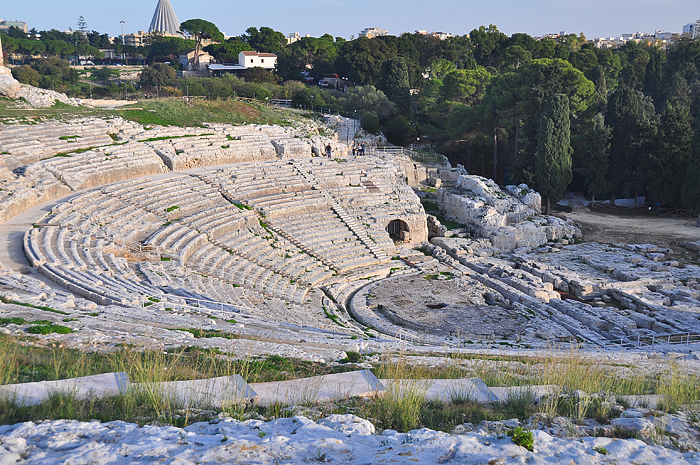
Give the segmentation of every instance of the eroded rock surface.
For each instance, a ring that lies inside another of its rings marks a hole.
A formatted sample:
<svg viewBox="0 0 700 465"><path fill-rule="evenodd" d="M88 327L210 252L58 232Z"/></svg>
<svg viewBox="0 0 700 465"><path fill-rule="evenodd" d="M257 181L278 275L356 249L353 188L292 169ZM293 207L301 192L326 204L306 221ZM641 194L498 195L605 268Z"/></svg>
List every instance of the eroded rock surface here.
<svg viewBox="0 0 700 465"><path fill-rule="evenodd" d="M438 205L447 218L469 226L475 235L489 239L496 250L504 252L516 249L531 249L545 244L549 241L558 241L562 239L573 240L581 235L580 230L571 223L553 216L541 216L541 200L540 195L523 184L516 186L509 186L504 192L493 180L471 175L463 175L458 178L454 188L440 188L437 192Z"/></svg>

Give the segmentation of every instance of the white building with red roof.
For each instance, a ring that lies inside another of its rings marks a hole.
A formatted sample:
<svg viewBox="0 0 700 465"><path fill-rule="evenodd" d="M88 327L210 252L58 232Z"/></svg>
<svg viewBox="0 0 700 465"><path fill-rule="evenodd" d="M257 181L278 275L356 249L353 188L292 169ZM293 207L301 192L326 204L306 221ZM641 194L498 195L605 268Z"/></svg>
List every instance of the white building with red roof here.
<svg viewBox="0 0 700 465"><path fill-rule="evenodd" d="M239 53L239 65L247 69L248 68L259 67L270 70L276 68L277 56L273 53L262 53L250 51L243 51Z"/></svg>

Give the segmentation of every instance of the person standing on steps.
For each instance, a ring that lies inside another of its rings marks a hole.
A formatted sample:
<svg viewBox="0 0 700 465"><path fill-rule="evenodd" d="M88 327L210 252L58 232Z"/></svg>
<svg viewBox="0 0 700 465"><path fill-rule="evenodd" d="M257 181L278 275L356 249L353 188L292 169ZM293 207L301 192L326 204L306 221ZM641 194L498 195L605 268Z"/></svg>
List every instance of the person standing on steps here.
<svg viewBox="0 0 700 465"><path fill-rule="evenodd" d="M326 154L330 159L332 156L332 148L330 144L330 142L326 147Z"/></svg>

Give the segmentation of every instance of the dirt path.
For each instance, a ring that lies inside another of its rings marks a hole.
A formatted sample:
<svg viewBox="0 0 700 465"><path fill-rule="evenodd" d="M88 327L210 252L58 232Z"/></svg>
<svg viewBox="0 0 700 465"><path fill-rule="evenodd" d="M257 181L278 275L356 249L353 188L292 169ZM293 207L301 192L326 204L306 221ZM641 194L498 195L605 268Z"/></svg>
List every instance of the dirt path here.
<svg viewBox="0 0 700 465"><path fill-rule="evenodd" d="M695 219L658 217L638 214L592 212L586 208L576 209L571 213L562 213L561 216L570 218L581 225L581 230L586 241L605 243L619 242L632 243L650 243L666 247L673 246L685 241L700 241L700 228L695 226Z"/></svg>

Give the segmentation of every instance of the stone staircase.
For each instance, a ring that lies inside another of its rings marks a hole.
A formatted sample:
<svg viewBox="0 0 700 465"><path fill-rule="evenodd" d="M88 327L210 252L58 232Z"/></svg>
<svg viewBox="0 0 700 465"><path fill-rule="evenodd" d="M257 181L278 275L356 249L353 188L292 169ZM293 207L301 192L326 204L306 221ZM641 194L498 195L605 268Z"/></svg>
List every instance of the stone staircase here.
<svg viewBox="0 0 700 465"><path fill-rule="evenodd" d="M349 215L335 199L331 197L331 207L335 212L348 227L358 238L372 253L380 262L389 260L389 258L383 251L367 234L357 220Z"/></svg>
<svg viewBox="0 0 700 465"><path fill-rule="evenodd" d="M367 234L359 223L344 210L340 204L318 181L314 175L310 171L310 164L297 160L291 160L291 163L295 168L313 188L320 191L329 201L333 210L353 233L372 253L381 263L390 259L384 252Z"/></svg>

